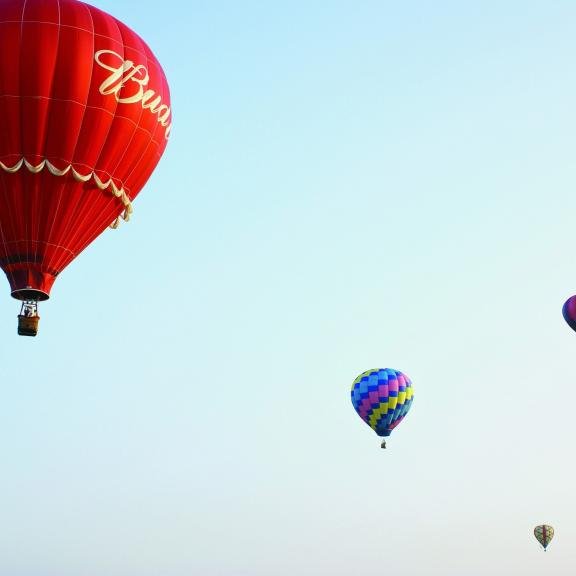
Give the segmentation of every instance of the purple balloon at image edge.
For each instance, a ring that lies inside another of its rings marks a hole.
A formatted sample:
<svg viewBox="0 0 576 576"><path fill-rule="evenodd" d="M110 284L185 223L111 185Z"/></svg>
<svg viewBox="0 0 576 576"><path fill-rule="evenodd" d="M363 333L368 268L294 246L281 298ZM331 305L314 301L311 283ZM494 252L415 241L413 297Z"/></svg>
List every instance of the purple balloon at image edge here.
<svg viewBox="0 0 576 576"><path fill-rule="evenodd" d="M572 329L576 331L576 296L572 296L565 302L562 309L562 313L564 318L567 323Z"/></svg>

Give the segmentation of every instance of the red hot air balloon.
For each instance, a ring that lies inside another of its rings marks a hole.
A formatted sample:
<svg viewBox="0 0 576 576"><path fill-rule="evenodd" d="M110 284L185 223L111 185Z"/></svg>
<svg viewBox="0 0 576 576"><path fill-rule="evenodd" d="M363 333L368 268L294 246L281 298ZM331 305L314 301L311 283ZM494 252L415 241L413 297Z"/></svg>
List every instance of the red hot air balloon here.
<svg viewBox="0 0 576 576"><path fill-rule="evenodd" d="M145 42L124 24L102 11L77 0L1 0L0 5L0 265L8 277L13 298L23 301L18 332L35 336L37 329L37 302L48 299L55 278L83 250L110 225L115 227L121 218L127 221L132 211L132 201L146 183L165 149L171 128L170 90L160 65Z"/></svg>

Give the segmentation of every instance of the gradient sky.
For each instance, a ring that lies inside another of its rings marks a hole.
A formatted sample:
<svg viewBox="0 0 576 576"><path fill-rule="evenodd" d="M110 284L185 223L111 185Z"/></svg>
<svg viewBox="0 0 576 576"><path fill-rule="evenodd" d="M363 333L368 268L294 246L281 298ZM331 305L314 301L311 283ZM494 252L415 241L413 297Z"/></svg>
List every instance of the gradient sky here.
<svg viewBox="0 0 576 576"><path fill-rule="evenodd" d="M10 298L7 280L0 303L0 574L14 576L487 576L573 575L576 569L575 434L576 335L562 322L561 305L576 289L576 79L574 73L576 3L566 0L403 1L369 0L192 0L94 0L93 4L125 22L148 42L165 69L172 91L174 126L165 156L134 206L134 219L116 231L107 231L59 276L49 302L41 304L40 336L26 339L16 336L17 302ZM387 366L402 370L414 380L413 409L381 452L377 436L357 418L349 399L350 384L363 370ZM545 555L531 534L535 524L552 523L557 535Z"/></svg>

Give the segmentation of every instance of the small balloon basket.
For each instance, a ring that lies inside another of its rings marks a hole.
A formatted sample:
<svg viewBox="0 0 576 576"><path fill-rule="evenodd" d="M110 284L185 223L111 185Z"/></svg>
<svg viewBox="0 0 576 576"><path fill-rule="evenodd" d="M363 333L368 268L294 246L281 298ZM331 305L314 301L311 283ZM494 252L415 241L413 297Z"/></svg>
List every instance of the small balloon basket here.
<svg viewBox="0 0 576 576"><path fill-rule="evenodd" d="M18 334L22 336L36 336L38 332L38 327L40 318L37 312L37 302L23 302L21 311L18 317Z"/></svg>
<svg viewBox="0 0 576 576"><path fill-rule="evenodd" d="M28 317L23 315L18 315L18 334L22 336L37 336L40 316Z"/></svg>

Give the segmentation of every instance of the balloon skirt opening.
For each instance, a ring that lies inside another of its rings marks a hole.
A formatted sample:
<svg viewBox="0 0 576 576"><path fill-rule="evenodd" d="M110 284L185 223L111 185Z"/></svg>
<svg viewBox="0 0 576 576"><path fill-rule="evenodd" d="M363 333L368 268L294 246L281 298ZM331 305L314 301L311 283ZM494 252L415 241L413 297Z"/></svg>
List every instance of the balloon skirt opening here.
<svg viewBox="0 0 576 576"><path fill-rule="evenodd" d="M12 297L18 300L23 301L44 301L49 299L49 294L40 290L31 288L24 288L15 290L11 293Z"/></svg>
<svg viewBox="0 0 576 576"><path fill-rule="evenodd" d="M12 297L21 301L44 301L49 299L51 289L56 277L54 273L45 271L39 266L28 263L19 263L3 267L9 281L11 290Z"/></svg>

